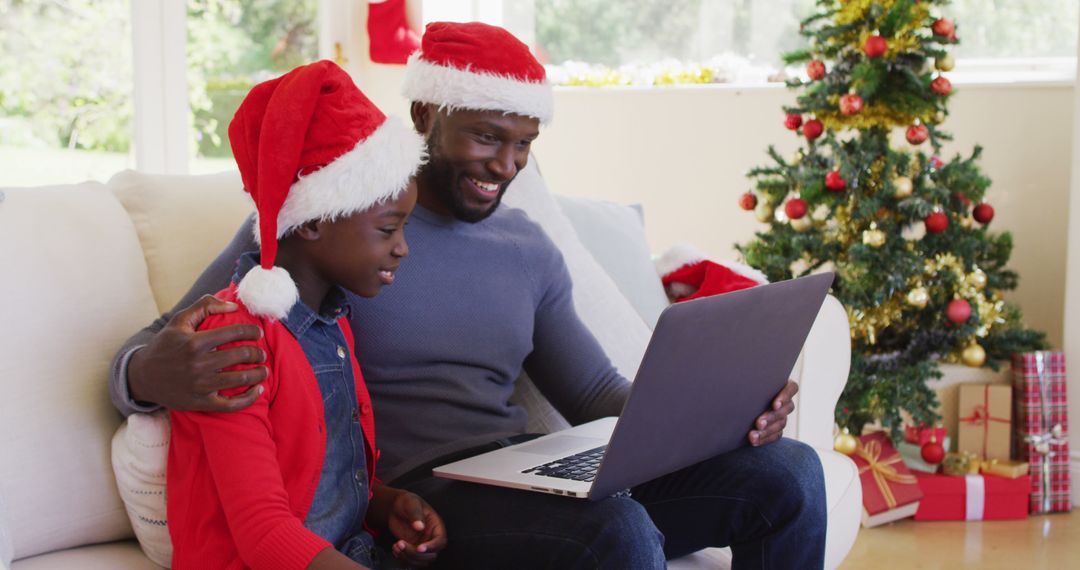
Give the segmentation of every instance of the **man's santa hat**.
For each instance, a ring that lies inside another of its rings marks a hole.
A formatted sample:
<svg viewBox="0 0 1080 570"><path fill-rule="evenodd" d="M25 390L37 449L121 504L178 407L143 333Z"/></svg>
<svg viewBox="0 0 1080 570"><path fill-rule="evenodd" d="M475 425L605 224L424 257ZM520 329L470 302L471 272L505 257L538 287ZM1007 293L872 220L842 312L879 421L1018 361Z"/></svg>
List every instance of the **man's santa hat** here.
<svg viewBox="0 0 1080 570"><path fill-rule="evenodd" d="M551 85L547 82L545 69L530 52L528 47L505 29L477 22L465 23L435 22L427 25L421 41L421 49L408 59L403 95L411 101L434 104L442 108L498 111L537 118L543 125L551 121L554 105Z"/></svg>
<svg viewBox="0 0 1080 570"><path fill-rule="evenodd" d="M260 266L247 273L238 285L238 296L252 314L275 319L283 319L299 297L296 285L286 270L274 266L278 240L308 221L337 219L399 197L424 160L425 146L421 136L397 119L388 119L356 86L350 77L332 61L322 61L296 68L283 76L256 85L242 102L229 126L229 138L245 189L256 205L256 241L261 244Z"/></svg>
<svg viewBox="0 0 1080 570"><path fill-rule="evenodd" d="M761 272L746 265L735 262L715 262L708 259L705 254L688 244L677 244L662 255L654 264L665 288L678 292L682 290L686 294L677 294L675 301L679 302L748 288L768 282L766 276Z"/></svg>

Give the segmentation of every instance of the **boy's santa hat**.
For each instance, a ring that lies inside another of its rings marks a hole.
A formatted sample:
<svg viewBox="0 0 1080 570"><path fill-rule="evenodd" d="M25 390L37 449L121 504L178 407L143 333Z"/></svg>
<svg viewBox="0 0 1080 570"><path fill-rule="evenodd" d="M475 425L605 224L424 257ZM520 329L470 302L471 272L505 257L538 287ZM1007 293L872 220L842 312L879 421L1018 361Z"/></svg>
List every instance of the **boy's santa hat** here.
<svg viewBox="0 0 1080 570"><path fill-rule="evenodd" d="M677 244L667 251L654 264L665 288L678 291L677 284L682 284L690 294L676 296L676 302L683 301L725 293L768 283L766 276L758 270L736 262L715 262L708 259L705 254L688 244Z"/></svg>
<svg viewBox="0 0 1080 570"><path fill-rule="evenodd" d="M380 202L395 199L405 189L426 155L422 137L396 119L388 119L356 86L350 77L334 62L322 61L296 68L285 75L256 85L242 102L229 126L229 138L245 189L256 205L256 241L261 244L260 266L247 273L238 285L238 296L252 314L281 320L299 298L295 284L285 269L274 266L278 240L308 221L331 220L367 209Z"/></svg>
<svg viewBox="0 0 1080 570"><path fill-rule="evenodd" d="M427 25L421 41L421 49L409 58L403 90L404 96L412 101L434 104L442 108L498 111L537 118L543 124L550 122L553 114L553 93L544 68L530 52L528 47L505 29L477 22L465 23L435 22Z"/></svg>

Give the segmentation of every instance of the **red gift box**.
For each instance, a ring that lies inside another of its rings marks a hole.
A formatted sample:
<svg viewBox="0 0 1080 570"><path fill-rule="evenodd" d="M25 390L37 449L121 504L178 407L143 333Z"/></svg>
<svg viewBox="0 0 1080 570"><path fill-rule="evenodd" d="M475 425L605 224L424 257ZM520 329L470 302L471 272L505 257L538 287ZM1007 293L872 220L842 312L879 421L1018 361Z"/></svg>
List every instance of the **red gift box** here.
<svg viewBox="0 0 1080 570"><path fill-rule="evenodd" d="M1013 479L990 475L968 475L964 477L916 473L919 486L924 494L914 517L918 521L951 520L999 520L1022 519L1027 517L1031 482L1027 475Z"/></svg>
<svg viewBox="0 0 1080 570"><path fill-rule="evenodd" d="M920 448L933 438L939 443L944 442L946 435L946 430L944 427L910 426L905 426L905 441L919 446Z"/></svg>
<svg viewBox="0 0 1080 570"><path fill-rule="evenodd" d="M923 494L915 477L903 462L901 457L884 432L876 432L859 437L856 451L851 457L858 467L863 494L863 526L870 527L913 515L917 509Z"/></svg>
<svg viewBox="0 0 1080 570"><path fill-rule="evenodd" d="M1063 353L1040 351L1013 355L1014 424L1013 447L1016 457L1030 464L1030 478L1031 484L1030 513L1064 512L1071 510L1069 463L1065 357Z"/></svg>

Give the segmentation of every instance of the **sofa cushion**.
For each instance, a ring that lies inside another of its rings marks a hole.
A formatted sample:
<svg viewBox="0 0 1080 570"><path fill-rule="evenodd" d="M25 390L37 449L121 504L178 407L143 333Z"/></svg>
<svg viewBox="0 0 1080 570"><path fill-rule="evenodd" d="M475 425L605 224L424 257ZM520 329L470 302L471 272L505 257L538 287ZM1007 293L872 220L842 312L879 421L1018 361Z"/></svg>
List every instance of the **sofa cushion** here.
<svg viewBox="0 0 1080 570"><path fill-rule="evenodd" d="M660 314L669 303L651 258L651 253L646 237L640 207L630 206L585 198L556 195L556 199L562 211L571 223L580 241L598 263L612 279L649 328L654 328Z"/></svg>
<svg viewBox="0 0 1080 570"><path fill-rule="evenodd" d="M166 480L169 444L171 435L169 418L165 410L149 414L133 413L116 433L112 442L112 463L116 476L117 485L136 537L146 556L163 567L170 567L172 558L172 545L167 525Z"/></svg>
<svg viewBox="0 0 1080 570"><path fill-rule="evenodd" d="M621 374L630 379L635 375L651 333L649 328L622 294L614 282L581 243L571 224L549 192L533 156L526 168L521 171L504 196L504 205L522 209L541 226L561 251L572 279L574 304L581 320L591 331ZM524 405L529 413L529 430L547 432L567 425L530 382L523 379L517 383L514 401Z"/></svg>
<svg viewBox="0 0 1080 570"><path fill-rule="evenodd" d="M5 570L10 567L11 562L13 558L13 546L7 518L7 513L3 496L3 489L0 487L0 570Z"/></svg>
<svg viewBox="0 0 1080 570"><path fill-rule="evenodd" d="M133 541L122 541L81 547L45 554L16 562L10 570L47 570L66 569L89 570L159 570L161 568L145 557Z"/></svg>
<svg viewBox="0 0 1080 570"><path fill-rule="evenodd" d="M233 237L237 229L254 208L243 188L238 171L196 176L180 175L151 175L128 170L114 175L107 184L130 214L141 242L158 311L162 313L172 308L189 289L195 280Z"/></svg>
<svg viewBox="0 0 1080 570"><path fill-rule="evenodd" d="M132 532L114 483L108 444L120 420L110 402L107 390L110 358L130 334L152 320L157 314L139 241L131 220L117 199L100 183L75 185L5 190L6 198L0 205L0 263L7 278L0 280L0 296L4 325L0 329L0 446L5 460L0 461L0 493L5 497L16 559L73 546L130 537Z"/></svg>

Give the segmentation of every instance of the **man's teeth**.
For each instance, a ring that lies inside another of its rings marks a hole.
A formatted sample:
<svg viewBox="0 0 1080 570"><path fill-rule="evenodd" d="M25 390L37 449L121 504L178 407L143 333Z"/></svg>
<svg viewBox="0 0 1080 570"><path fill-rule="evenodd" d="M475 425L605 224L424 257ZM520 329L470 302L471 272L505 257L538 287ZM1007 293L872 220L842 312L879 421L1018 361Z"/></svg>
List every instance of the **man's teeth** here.
<svg viewBox="0 0 1080 570"><path fill-rule="evenodd" d="M470 178L471 182L483 191L491 193L499 191L499 183L492 183L484 182L474 179Z"/></svg>
<svg viewBox="0 0 1080 570"><path fill-rule="evenodd" d="M384 277L393 277L393 271L381 270L380 269L379 274Z"/></svg>

